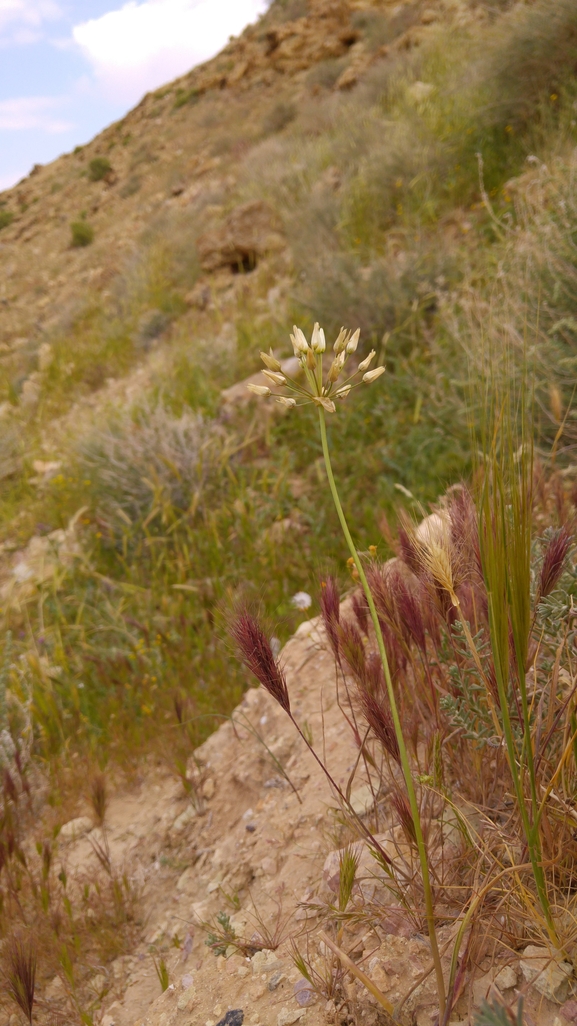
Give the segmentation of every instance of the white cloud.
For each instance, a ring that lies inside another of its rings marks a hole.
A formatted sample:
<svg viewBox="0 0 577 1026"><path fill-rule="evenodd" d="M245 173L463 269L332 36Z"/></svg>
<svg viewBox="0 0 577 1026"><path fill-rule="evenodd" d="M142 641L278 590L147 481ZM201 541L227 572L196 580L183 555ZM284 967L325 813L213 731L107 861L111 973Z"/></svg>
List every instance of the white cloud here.
<svg viewBox="0 0 577 1026"><path fill-rule="evenodd" d="M107 93L128 103L134 102L140 95L184 73L195 65L215 55L226 43L230 35L236 35L268 7L267 0L146 0L140 3L130 0L119 9L76 26L73 30L74 38L89 60L100 83Z"/></svg>
<svg viewBox="0 0 577 1026"><path fill-rule="evenodd" d="M35 41L38 36L38 31L45 21L58 19L63 15L60 6L52 0L0 0L0 45L4 45L8 42L24 42ZM11 35L7 33L8 28L12 30Z"/></svg>
<svg viewBox="0 0 577 1026"><path fill-rule="evenodd" d="M55 115L55 111L62 101L56 98L44 97L26 97L9 99L0 101L0 130L6 130L13 131L35 129L54 134L68 131L73 127L70 122L65 121Z"/></svg>

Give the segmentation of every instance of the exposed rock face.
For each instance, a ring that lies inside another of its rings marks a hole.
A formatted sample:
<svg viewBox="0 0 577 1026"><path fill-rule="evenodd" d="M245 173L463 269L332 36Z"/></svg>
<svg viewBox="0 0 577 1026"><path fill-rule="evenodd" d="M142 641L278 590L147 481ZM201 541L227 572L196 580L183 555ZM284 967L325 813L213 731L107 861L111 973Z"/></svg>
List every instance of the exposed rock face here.
<svg viewBox="0 0 577 1026"><path fill-rule="evenodd" d="M527 982L532 984L544 997L553 1002L561 1004L567 999L569 983L573 970L572 965L562 959L558 952L552 952L546 948L529 945L524 950L520 965L523 976Z"/></svg>
<svg viewBox="0 0 577 1026"><path fill-rule="evenodd" d="M213 271L223 268L229 268L234 271L250 271L255 267L259 259L268 253L283 248L284 244L280 220L272 209L263 201L254 201L235 208L221 227L204 233L197 241L197 248L202 268L206 271Z"/></svg>

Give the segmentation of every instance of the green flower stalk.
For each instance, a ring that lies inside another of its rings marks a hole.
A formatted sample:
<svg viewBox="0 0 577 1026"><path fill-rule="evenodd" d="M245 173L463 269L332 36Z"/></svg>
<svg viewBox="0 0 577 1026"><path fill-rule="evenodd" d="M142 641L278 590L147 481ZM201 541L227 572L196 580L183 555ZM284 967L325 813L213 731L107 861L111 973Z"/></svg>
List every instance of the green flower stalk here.
<svg viewBox="0 0 577 1026"><path fill-rule="evenodd" d="M376 354L374 350L356 367L348 377L344 377L346 364L358 347L360 328L352 333L342 328L333 346L333 358L325 375L323 365L323 357L326 351L326 341L323 329L315 322L310 345L301 329L295 326L291 338L294 351L304 373L306 384L301 384L283 373L281 365L272 352L260 354L266 369L261 372L274 388L285 387L287 394L275 393L275 401L290 409L310 404L317 406L322 447L328 482L342 529L366 597L384 673L388 695L413 822L422 878L428 932L436 978L441 1020L445 1009L445 986L436 932L433 897L426 845L423 834L415 786L398 710L383 637L377 612L362 563L350 532L340 499L333 472L327 436L326 413L336 413L335 400L345 400L353 388L361 384L372 384L386 371L382 365L369 370ZM272 387L250 384L246 388L264 398L273 396Z"/></svg>

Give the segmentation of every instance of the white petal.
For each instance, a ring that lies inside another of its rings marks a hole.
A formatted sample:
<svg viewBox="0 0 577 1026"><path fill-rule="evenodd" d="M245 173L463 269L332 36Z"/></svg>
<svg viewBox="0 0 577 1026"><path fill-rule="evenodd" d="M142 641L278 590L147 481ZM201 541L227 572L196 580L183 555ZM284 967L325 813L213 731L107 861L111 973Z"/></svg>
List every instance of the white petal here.
<svg viewBox="0 0 577 1026"><path fill-rule="evenodd" d="M368 356L359 364L358 371L362 373L368 370L369 367L376 354L376 350L372 350Z"/></svg>
<svg viewBox="0 0 577 1026"><path fill-rule="evenodd" d="M385 372L385 367L381 366L369 371L363 375L363 381L369 384L373 382Z"/></svg>
<svg viewBox="0 0 577 1026"><path fill-rule="evenodd" d="M358 328L351 337L347 343L346 347L346 351L349 355L355 352L357 348L360 335L360 329Z"/></svg>

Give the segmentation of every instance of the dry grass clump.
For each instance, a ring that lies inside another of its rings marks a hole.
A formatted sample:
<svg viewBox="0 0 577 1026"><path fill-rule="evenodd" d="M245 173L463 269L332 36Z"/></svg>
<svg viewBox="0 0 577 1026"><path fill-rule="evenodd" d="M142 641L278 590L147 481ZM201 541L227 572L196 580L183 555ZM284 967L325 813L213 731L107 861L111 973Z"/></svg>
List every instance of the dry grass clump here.
<svg viewBox="0 0 577 1026"><path fill-rule="evenodd" d="M31 1023L36 994L46 981L57 975L63 982L65 1011L88 1023L96 1005L88 983L90 965L103 964L114 958L134 941L137 925L137 893L130 878L111 863L105 833L102 845L93 844L102 871L89 870L68 878L65 850L60 848L55 833L50 836L37 835L37 842L32 846L38 812L38 796L29 789L19 789L6 769L2 788L3 804L0 819L0 929L7 938L2 948L0 973L5 981L0 1003L4 1009L3 997L14 1000ZM96 777L93 783L92 794L96 814L105 815L105 781Z"/></svg>
<svg viewBox="0 0 577 1026"><path fill-rule="evenodd" d="M206 477L214 457L217 440L213 429L205 423L200 415L185 410L176 418L161 403L142 407L135 415L126 415L109 424L107 429L94 434L82 442L79 451L81 473L89 475L95 494L99 513L109 524L118 523L119 516L126 523L141 522L151 514L158 516L165 504L177 511L184 512L198 504Z"/></svg>
<svg viewBox="0 0 577 1026"><path fill-rule="evenodd" d="M25 938L19 935L13 935L8 942L6 955L7 967L4 971L6 991L23 1013L30 1024L32 1023L35 992L36 968L36 951L31 937Z"/></svg>

